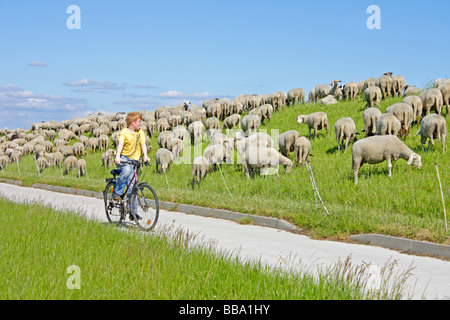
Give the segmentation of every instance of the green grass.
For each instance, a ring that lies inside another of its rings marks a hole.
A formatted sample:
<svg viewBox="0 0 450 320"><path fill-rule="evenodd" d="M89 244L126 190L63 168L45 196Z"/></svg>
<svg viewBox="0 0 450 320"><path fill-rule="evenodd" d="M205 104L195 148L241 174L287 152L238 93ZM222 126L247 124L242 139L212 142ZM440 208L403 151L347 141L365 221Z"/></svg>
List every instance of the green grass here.
<svg viewBox="0 0 450 320"><path fill-rule="evenodd" d="M402 298L402 280L409 276L408 271L396 280L392 289L382 288L376 292L365 290L365 283L363 279L364 267L352 266L348 259L316 277L296 272L287 272L277 268L270 269L254 261L241 261L226 252L220 252L206 245L192 245L192 235L180 232L174 237L167 236L170 230L157 233L125 232L112 225L89 220L73 212L55 211L38 204L16 204L0 197L1 214L0 221L0 300L64 300L69 299L86 300L146 299L205 300L251 299L272 300L299 299L317 300L394 299ZM383 272L383 278L389 279L392 273L386 265ZM73 288L73 278L79 276L78 288ZM74 273L73 266L78 267L78 273Z"/></svg>
<svg viewBox="0 0 450 320"><path fill-rule="evenodd" d="M421 155L423 166L421 170L408 166L402 158L394 164L392 178L388 178L386 162L376 165L364 165L359 172L359 184L354 186L351 165L351 144L347 153L338 153L333 125L339 118L350 116L355 120L359 133L364 129L362 118L365 103L361 96L355 101L342 101L335 105L325 106L311 104L290 106L274 114L269 124L261 126L260 130L267 130L268 134L295 129L303 136L309 136L306 124L298 125L295 118L300 114L307 114L317 111L327 112L330 125L328 135L320 131L317 140L312 140L312 151L311 164L318 190L330 214L328 216L320 203L317 209L313 190L307 168L302 166L294 167L289 175L280 167L280 176L255 177L249 181L237 163L238 157L234 157L235 163L222 166L221 173L217 170L203 180L201 186L193 190L191 186L191 164L172 164L166 176L155 172L154 155L158 148L156 136L151 139L152 150L150 154L152 165L145 169L143 178L153 186L161 200L281 218L296 224L312 237L346 240L350 234L367 233L378 233L446 244L450 244L450 233L446 230L443 207L435 165L437 162L448 211L450 187L450 161L447 150L443 155L441 145L437 144L434 150L422 150L419 136L413 136L420 129L414 124L405 142L413 150ZM0 177L22 180L26 186L36 182L102 191L104 187L104 178L108 177L110 169L101 168L101 152L89 153L85 157L88 163L88 177L77 178L74 171L62 176L59 168L47 168L39 177L32 156L25 156L20 163L21 176L15 164L10 164L0 173ZM404 98L391 98L382 101L380 108L382 112L390 105L400 101ZM202 150L186 148L187 159L191 159ZM210 143L205 140L201 146L205 147ZM450 117L446 117L448 127Z"/></svg>

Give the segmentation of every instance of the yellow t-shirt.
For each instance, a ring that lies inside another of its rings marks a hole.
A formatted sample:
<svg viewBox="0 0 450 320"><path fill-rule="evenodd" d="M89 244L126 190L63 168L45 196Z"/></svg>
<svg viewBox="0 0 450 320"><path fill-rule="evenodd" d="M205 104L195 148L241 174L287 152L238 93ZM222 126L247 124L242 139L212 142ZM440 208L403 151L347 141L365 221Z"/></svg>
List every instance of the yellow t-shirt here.
<svg viewBox="0 0 450 320"><path fill-rule="evenodd" d="M118 135L118 142L124 142L124 144L121 155L123 155L133 160L139 160L141 156L141 146L146 140L144 131L141 129L136 133L130 132L128 128L123 128Z"/></svg>

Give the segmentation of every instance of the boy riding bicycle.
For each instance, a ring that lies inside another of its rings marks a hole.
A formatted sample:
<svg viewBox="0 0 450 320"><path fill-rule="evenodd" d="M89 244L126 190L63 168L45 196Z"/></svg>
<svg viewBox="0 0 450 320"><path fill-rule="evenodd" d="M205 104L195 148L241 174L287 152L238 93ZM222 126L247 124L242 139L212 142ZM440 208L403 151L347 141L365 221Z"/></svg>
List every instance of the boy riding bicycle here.
<svg viewBox="0 0 450 320"><path fill-rule="evenodd" d="M120 163L123 161L128 161L132 160L139 161L139 160L143 154L144 162L151 162L147 155L146 138L144 131L140 128L142 121L142 116L137 112L129 112L126 119L127 127L120 131L118 138L118 144L116 154L115 163L119 168L121 170L112 196L114 200L119 200L123 198L123 193L126 186L128 186L127 193L127 197L129 198L134 182L132 180L134 172L133 169L133 165L128 163L124 164ZM137 216L138 220L141 217Z"/></svg>

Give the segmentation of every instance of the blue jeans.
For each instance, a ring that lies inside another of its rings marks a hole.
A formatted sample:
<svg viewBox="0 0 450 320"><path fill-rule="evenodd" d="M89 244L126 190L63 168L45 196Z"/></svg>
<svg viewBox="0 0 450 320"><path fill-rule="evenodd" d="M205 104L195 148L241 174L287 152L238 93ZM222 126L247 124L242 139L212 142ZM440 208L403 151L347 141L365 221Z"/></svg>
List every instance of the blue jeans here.
<svg viewBox="0 0 450 320"><path fill-rule="evenodd" d="M133 166L130 164L121 164L117 166L120 171L120 172L119 176L118 176L115 188L115 193L122 195L125 190L126 186L130 185L129 186L127 192L127 196L128 204L127 202L128 209L130 206L130 196L132 189L134 185L134 173ZM129 161L132 160L125 156L121 155L121 159L127 161ZM137 212L137 201L134 207L134 211Z"/></svg>

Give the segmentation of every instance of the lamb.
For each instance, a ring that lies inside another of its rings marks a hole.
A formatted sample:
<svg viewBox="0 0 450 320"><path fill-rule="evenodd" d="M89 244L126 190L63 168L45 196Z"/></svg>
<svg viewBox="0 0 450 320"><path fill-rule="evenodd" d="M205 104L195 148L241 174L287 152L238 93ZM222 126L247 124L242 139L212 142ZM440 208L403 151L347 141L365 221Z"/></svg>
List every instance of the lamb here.
<svg viewBox="0 0 450 320"><path fill-rule="evenodd" d="M76 163L76 168L78 173L78 177L80 177L86 175L86 167L87 165L85 160L83 159L78 159Z"/></svg>
<svg viewBox="0 0 450 320"><path fill-rule="evenodd" d="M415 153L409 148L396 136L373 136L357 141L352 148L352 166L354 173L354 184L358 184L358 171L364 163L373 164L377 164L386 161L388 169L388 177L392 177L392 162L402 158L406 160L408 165L413 165L421 169L422 165L421 156Z"/></svg>
<svg viewBox="0 0 450 320"><path fill-rule="evenodd" d="M388 107L385 112L394 114L400 122L402 126L402 128L400 132L401 135L405 140L407 135L410 130L412 122L414 118L414 115L413 110L411 105L404 103L397 103L393 105Z"/></svg>
<svg viewBox="0 0 450 320"><path fill-rule="evenodd" d="M113 166L116 153L116 150L112 149L108 149L101 155L102 163L103 167L107 168Z"/></svg>
<svg viewBox="0 0 450 320"><path fill-rule="evenodd" d="M377 125L377 134L380 135L392 135L397 136L399 131L401 130L401 123L397 118L397 117L390 113L384 113L386 114L382 114L378 120Z"/></svg>
<svg viewBox="0 0 450 320"><path fill-rule="evenodd" d="M165 174L169 168L174 159L173 154L171 151L165 148L161 148L159 149L158 149L155 155L156 171L157 172L161 172L162 170Z"/></svg>
<svg viewBox="0 0 450 320"><path fill-rule="evenodd" d="M432 110L436 110L436 113L440 115L442 113L443 99L442 93L439 89L435 88L431 88L431 89L426 90L419 95L419 97L422 101L424 110L426 111L426 115L430 114Z"/></svg>
<svg viewBox="0 0 450 320"><path fill-rule="evenodd" d="M365 128L365 135L366 137L370 136L378 134L377 133L377 123L382 114L380 110L378 108L374 107L370 107L365 110L363 114L363 120Z"/></svg>
<svg viewBox="0 0 450 320"><path fill-rule="evenodd" d="M369 107L373 107L376 105L380 106L382 95L381 89L377 86L371 86L364 90L364 95L366 102L366 106Z"/></svg>
<svg viewBox="0 0 450 320"><path fill-rule="evenodd" d="M336 135L336 138L338 146L338 154L340 151L341 145L341 141L345 139L345 149L344 153L346 153L350 139L356 141L356 135L359 134L356 130L356 125L353 119L349 117L338 119L334 127Z"/></svg>
<svg viewBox="0 0 450 320"><path fill-rule="evenodd" d="M294 144L295 142L300 136L299 132L295 130L289 130L279 135L278 140L279 149L281 154L286 157L290 158L290 152L294 150Z"/></svg>
<svg viewBox="0 0 450 320"><path fill-rule="evenodd" d="M305 137L300 137L295 140L294 145L295 163L298 165L301 161L302 165L309 161L310 152L311 148L311 142Z"/></svg>
<svg viewBox="0 0 450 320"><path fill-rule="evenodd" d="M326 133L328 134L328 126L329 128L328 119L326 113L322 112L317 112L307 115L299 115L297 118L297 123L300 124L304 123L308 125L309 135L310 139L311 137L311 129L314 129L314 137L316 140L318 130L321 130L326 129Z"/></svg>
<svg viewBox="0 0 450 320"><path fill-rule="evenodd" d="M199 156L199 157L194 158L192 165L192 187L194 190L195 183L197 179L197 183L199 186L202 179L203 179L208 171L210 164L208 160L204 157L203 156Z"/></svg>
<svg viewBox="0 0 450 320"><path fill-rule="evenodd" d="M242 163L244 169L248 178L253 174L255 170L259 170L261 175L265 175L269 174L269 169L274 169L278 176L278 166L279 164L283 165L286 173L290 173L293 165L292 161L286 157L280 154L277 150L273 148L257 147L250 147L245 151Z"/></svg>
<svg viewBox="0 0 450 320"><path fill-rule="evenodd" d="M85 148L82 142L77 142L72 146L73 152L73 154L76 156L82 156L86 154L85 149Z"/></svg>
<svg viewBox="0 0 450 320"><path fill-rule="evenodd" d="M422 101L419 97L414 95L410 95L410 96L405 97L402 102L402 103L406 103L412 106L413 110L413 114L415 118L416 120L417 118L417 124L421 123L420 122L420 119L422 115L423 109L423 105Z"/></svg>
<svg viewBox="0 0 450 320"><path fill-rule="evenodd" d="M442 152L445 153L445 140L447 131L445 118L440 115L436 114L431 114L424 117L421 122L420 127L420 131L416 135L416 136L420 134L421 140L422 149L428 138L429 139L428 144L428 150L432 145L434 148L434 142L433 140L437 138L440 143L442 143Z"/></svg>
<svg viewBox="0 0 450 320"><path fill-rule="evenodd" d="M72 155L66 158L64 162L65 170L65 174L67 174L71 171L70 170L78 168L76 167L77 161L77 157L76 157Z"/></svg>

